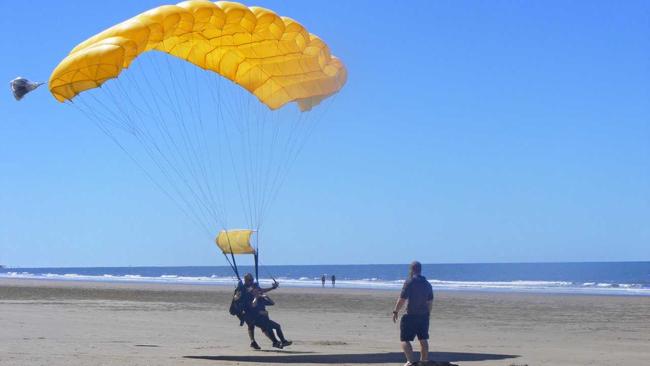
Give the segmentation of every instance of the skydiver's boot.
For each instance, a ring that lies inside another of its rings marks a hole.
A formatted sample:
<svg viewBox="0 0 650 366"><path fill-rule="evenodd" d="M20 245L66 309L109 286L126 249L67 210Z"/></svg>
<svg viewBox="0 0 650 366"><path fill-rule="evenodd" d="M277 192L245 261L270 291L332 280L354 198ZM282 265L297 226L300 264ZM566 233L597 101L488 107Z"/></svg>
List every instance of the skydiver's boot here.
<svg viewBox="0 0 650 366"><path fill-rule="evenodd" d="M283 348L288 346L292 345L292 341L286 340L286 339L282 341L281 344Z"/></svg>
<svg viewBox="0 0 650 366"><path fill-rule="evenodd" d="M291 345L292 343L292 341L290 341L285 338L280 325L278 323L274 322L271 324L275 325L275 332L277 333L277 337L278 337L282 345L282 347L286 347Z"/></svg>
<svg viewBox="0 0 650 366"><path fill-rule="evenodd" d="M273 331L274 330L269 329L269 330L264 331L265 335L272 341L272 347L281 349L283 348L282 343L276 337Z"/></svg>

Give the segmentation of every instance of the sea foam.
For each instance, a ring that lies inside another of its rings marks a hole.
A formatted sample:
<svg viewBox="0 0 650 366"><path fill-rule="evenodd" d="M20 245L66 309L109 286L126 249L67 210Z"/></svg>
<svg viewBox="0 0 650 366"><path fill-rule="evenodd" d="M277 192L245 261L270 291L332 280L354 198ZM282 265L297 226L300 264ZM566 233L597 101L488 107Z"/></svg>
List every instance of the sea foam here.
<svg viewBox="0 0 650 366"><path fill-rule="evenodd" d="M575 283L564 281L446 281L433 279L429 281L435 290L454 291L518 292L539 293L557 293L568 294L572 293L589 294L650 296L650 288L637 284L592 283ZM219 285L235 286L237 282L236 277L215 275L205 276L183 276L171 274L166 274L158 276L146 276L135 274L113 275L115 274L88 275L73 273L58 274L54 273L13 272L0 273L0 278L53 280L107 282L126 282L182 284ZM404 280L395 280L385 281L377 278L357 279L347 279L343 278L336 281L336 288L362 289L391 290L399 290L403 284ZM276 279L285 287L322 287L320 278L301 277L297 278L281 277ZM266 278L260 281L264 286L272 284L272 279ZM328 280L327 287L332 287Z"/></svg>

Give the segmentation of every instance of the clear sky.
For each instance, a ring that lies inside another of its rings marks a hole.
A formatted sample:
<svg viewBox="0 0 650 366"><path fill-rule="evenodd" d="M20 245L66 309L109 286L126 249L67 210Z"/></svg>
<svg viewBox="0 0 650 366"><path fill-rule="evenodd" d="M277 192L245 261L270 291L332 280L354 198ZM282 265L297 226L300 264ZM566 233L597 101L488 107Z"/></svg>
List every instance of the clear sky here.
<svg viewBox="0 0 650 366"><path fill-rule="evenodd" d="M264 261L269 264L401 263L417 258L425 262L489 262L650 260L650 1L544 1L514 2L263 1L247 4L265 6L298 20L324 39L349 68L349 81L296 164L267 221ZM22 266L226 265L214 245L161 194L118 148L72 108L57 103L43 87L18 104L7 91L0 98L0 263ZM3 56L0 60L0 79L8 81L19 75L45 81L55 66L76 44L99 31L161 3L154 1L64 1L3 1L0 5Z"/></svg>

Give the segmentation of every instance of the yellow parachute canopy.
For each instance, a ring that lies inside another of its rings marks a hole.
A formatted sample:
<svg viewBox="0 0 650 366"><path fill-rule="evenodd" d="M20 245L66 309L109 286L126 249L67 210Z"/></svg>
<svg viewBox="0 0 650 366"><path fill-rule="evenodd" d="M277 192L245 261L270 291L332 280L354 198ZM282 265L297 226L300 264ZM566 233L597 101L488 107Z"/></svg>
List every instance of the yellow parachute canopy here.
<svg viewBox="0 0 650 366"><path fill-rule="evenodd" d="M346 82L347 72L342 62L330 53L328 46L318 37L310 33L300 24L293 19L279 16L269 9L258 7L250 7L234 2L192 0L173 5L165 5L145 12L110 28L77 45L52 73L49 82L50 91L58 101L72 100L77 94L100 86L109 79L116 78L141 53L152 50L161 51L185 60L204 69L213 71L233 81L253 94L271 109L277 109L290 102L297 102L302 111L307 110L329 96L339 91Z"/></svg>
<svg viewBox="0 0 650 366"><path fill-rule="evenodd" d="M256 231L244 229L239 230L224 230L219 233L215 241L217 245L222 251L225 254L255 254L256 252L250 243L251 237Z"/></svg>

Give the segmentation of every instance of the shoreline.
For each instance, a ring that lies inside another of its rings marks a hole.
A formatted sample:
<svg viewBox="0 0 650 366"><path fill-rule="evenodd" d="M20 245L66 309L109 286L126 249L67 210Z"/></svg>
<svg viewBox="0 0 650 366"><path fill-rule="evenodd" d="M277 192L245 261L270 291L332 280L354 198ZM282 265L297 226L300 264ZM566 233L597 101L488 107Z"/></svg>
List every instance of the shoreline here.
<svg viewBox="0 0 650 366"><path fill-rule="evenodd" d="M650 288L635 289L614 287L592 288L567 287L563 288L510 288L488 287L444 287L436 286L436 281L431 281L435 292L468 293L511 294L538 294L542 295L597 296L630 297L650 297ZM72 277L58 276L54 277L40 276L6 276L0 275L0 282L9 281L26 281L64 283L91 283L147 285L215 287L234 288L236 284L235 280L204 281L180 280L175 281L167 280L150 280L146 278L130 278L126 279L116 278L108 278L97 276L78 276ZM371 286L351 285L344 280L337 281L337 288L327 284L323 287L309 283L304 284L294 280L286 280L278 278L278 281L283 284L283 288L308 289L328 289L361 291L398 292L401 286ZM271 279L261 279L261 285L270 285Z"/></svg>
<svg viewBox="0 0 650 366"><path fill-rule="evenodd" d="M438 264L423 264L428 279L435 291L458 292L512 293L568 294L583 294L599 296L650 296L650 280L647 275L650 270L650 262L625 262L548 263ZM236 279L230 267L222 266L138 266L134 267L67 267L13 268L0 271L0 279L22 279L136 283L143 283L236 286ZM273 277L277 278L285 288L322 288L321 277L325 273L327 281L326 288L331 286L330 274L337 274L336 288L386 290L395 291L400 290L406 275L404 265L391 264L373 265L357 265L287 265L265 266L270 270L259 279L262 284L269 284ZM247 272L253 269L243 265L240 270Z"/></svg>

